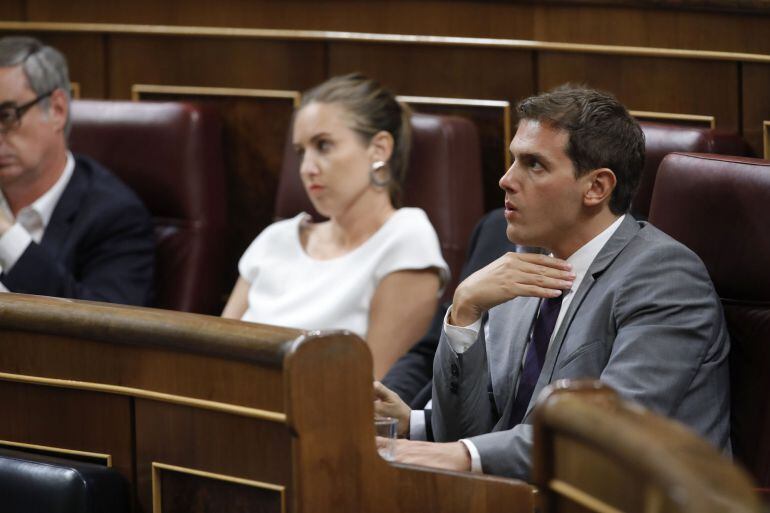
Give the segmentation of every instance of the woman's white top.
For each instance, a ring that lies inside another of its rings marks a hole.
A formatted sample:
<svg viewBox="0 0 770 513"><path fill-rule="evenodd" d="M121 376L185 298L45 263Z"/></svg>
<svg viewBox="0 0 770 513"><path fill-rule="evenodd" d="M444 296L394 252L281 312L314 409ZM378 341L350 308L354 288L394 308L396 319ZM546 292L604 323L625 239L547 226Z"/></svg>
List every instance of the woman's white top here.
<svg viewBox="0 0 770 513"><path fill-rule="evenodd" d="M436 268L440 274L441 290L449 277L448 267L441 254L438 238L424 211L417 208L400 208L363 244L342 256L325 260L314 259L305 252L300 240L300 224L310 216L302 213L291 219L277 222L268 227L253 241L239 262L239 274L250 283L248 307L241 320L309 330L326 329L347 329L365 338L368 328L370 305L378 284L386 275L397 271Z"/></svg>

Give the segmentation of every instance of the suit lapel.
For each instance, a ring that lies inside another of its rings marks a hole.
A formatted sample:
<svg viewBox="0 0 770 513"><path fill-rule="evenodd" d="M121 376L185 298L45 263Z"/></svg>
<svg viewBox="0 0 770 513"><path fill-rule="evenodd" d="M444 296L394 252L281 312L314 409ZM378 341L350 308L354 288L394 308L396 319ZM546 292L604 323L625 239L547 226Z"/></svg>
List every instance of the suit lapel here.
<svg viewBox="0 0 770 513"><path fill-rule="evenodd" d="M549 347L538 382L533 392L525 417L530 413L542 388L551 382L565 337L574 319L586 296L593 286L596 280L614 260L640 229L638 223L629 213L625 218L612 236L600 251L589 267L581 283L572 300L557 332Z"/></svg>
<svg viewBox="0 0 770 513"><path fill-rule="evenodd" d="M59 256L69 236L71 228L88 186L88 180L76 162L75 169L56 206L45 230L40 245L53 255Z"/></svg>
<svg viewBox="0 0 770 513"><path fill-rule="evenodd" d="M538 307L539 299L530 297L519 297L490 310L489 314L488 329L489 335L485 340L490 377L496 405L502 419L509 418L506 414L512 402L514 385L517 381L532 322Z"/></svg>

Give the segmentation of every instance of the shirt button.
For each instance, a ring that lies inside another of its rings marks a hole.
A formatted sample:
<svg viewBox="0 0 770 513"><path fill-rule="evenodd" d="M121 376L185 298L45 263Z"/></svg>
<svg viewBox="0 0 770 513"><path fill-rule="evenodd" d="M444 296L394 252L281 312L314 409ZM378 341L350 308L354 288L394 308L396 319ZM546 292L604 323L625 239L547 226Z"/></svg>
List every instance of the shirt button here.
<svg viewBox="0 0 770 513"><path fill-rule="evenodd" d="M453 394L457 394L459 387L458 383L456 381L452 381L451 383L450 381L450 392Z"/></svg>
<svg viewBox="0 0 770 513"><path fill-rule="evenodd" d="M459 374L459 369L457 365L453 363L452 365L451 363L451 375L454 376L458 376Z"/></svg>

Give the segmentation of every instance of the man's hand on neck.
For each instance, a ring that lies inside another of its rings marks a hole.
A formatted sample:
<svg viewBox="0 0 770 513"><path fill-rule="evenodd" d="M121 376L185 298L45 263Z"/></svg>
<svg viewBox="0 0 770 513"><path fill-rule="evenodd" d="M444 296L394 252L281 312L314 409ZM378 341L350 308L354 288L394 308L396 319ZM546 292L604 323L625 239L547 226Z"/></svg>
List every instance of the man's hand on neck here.
<svg viewBox="0 0 770 513"><path fill-rule="evenodd" d="M520 296L543 297L543 298L558 297L563 291L571 288L575 277L570 265L565 261L545 255L509 252L468 277L457 288L454 297L449 319L450 324L457 326L467 326L475 322L487 311L493 307Z"/></svg>

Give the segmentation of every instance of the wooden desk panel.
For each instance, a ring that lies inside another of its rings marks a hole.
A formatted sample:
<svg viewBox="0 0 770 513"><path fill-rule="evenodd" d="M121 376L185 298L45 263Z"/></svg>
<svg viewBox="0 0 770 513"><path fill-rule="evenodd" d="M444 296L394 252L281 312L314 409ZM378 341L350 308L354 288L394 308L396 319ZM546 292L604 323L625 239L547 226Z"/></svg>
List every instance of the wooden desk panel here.
<svg viewBox="0 0 770 513"><path fill-rule="evenodd" d="M132 412L131 398L101 393L11 382L0 380L0 400L4 413L0 418L0 441L40 446L50 449L42 452L59 457L70 457L66 451L108 454L110 464L132 483L133 477L131 418Z"/></svg>
<svg viewBox="0 0 770 513"><path fill-rule="evenodd" d="M249 506L262 511L373 513L426 510L531 513L532 487L514 480L388 464L377 455L374 436L370 354L367 345L356 336L341 332L309 333L197 315L3 293L0 297L0 399L7 414L0 418L0 435L20 442L114 455L114 464L132 485L136 512L175 513L179 510ZM285 404L284 413L260 411L254 407ZM178 394L175 398L138 386L150 386Z"/></svg>
<svg viewBox="0 0 770 513"><path fill-rule="evenodd" d="M137 400L135 414L137 473L137 484L140 491L139 501L145 511L151 511L152 499L150 492L157 485L158 475L153 478L153 463L157 463L191 469L216 476L226 476L255 481L278 487L284 487L288 496L292 496L291 449L291 437L284 424L266 421L255 421L251 418L225 413L206 411L185 406L173 405L147 400ZM276 494L270 493L263 497L256 493L256 499L273 505ZM213 494L230 491L228 487L215 487ZM205 478L188 477L188 487L191 481L208 482ZM251 496L246 486L238 492ZM224 498L212 497L211 501L215 504Z"/></svg>

